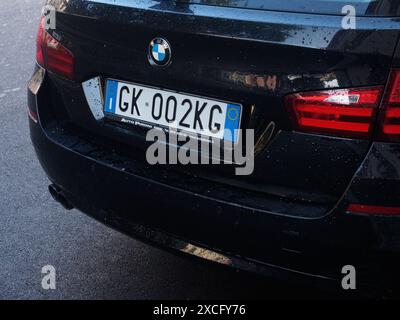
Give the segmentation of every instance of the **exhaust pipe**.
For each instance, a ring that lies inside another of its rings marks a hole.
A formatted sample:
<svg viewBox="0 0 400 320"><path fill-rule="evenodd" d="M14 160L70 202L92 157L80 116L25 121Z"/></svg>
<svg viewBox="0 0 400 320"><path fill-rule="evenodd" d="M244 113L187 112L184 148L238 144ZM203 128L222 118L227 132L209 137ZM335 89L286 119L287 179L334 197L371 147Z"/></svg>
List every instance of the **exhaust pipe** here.
<svg viewBox="0 0 400 320"><path fill-rule="evenodd" d="M55 201L59 203L67 210L72 210L74 207L65 196L60 188L53 184L50 184L48 188L50 194Z"/></svg>

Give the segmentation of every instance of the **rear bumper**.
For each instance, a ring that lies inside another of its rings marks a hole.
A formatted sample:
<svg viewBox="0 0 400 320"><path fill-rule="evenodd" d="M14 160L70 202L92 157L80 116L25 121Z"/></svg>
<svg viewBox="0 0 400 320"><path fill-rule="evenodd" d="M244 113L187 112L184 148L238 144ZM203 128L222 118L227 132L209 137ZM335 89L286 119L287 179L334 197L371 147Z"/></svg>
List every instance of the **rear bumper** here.
<svg viewBox="0 0 400 320"><path fill-rule="evenodd" d="M136 176L89 158L63 146L47 137L41 126L30 120L31 137L40 161L51 181L62 188L64 194L74 206L94 218L120 231L150 244L192 255L243 270L286 279L296 278L296 280L313 278L317 280L329 280L334 284L335 274L325 275L293 269L288 266L279 266L269 262L245 257L238 252L230 251L241 242L247 243L243 237L239 242L240 226L234 227L241 215L258 215L254 211L226 203L217 203L215 199L201 196L152 181L145 177ZM257 231L256 239L268 238L263 231ZM257 229L255 220L252 230ZM248 237L254 238L249 230Z"/></svg>
<svg viewBox="0 0 400 320"><path fill-rule="evenodd" d="M215 198L206 192L195 192L172 184L173 175L162 181L155 175L157 170L132 159L127 160L113 150L94 144L83 136L65 129L53 120L46 124L30 121L31 138L41 164L51 181L60 187L75 207L104 223L132 236L153 244L193 255L237 268L280 278L313 281L317 284L326 279L335 289L340 289L341 271L344 265L354 265L358 271L357 278L360 283L370 286L392 283L396 278L396 264L392 252L398 252L399 218L373 218L362 216L354 216L344 213L345 199L327 216L316 219L294 218ZM368 171L360 169L347 195L359 200L362 188L368 180L370 188L378 181L383 188L382 180L367 179ZM29 91L28 98L30 108L37 111L40 118L45 118L35 94ZM389 179L391 188L397 179ZM395 198L396 189L390 193Z"/></svg>

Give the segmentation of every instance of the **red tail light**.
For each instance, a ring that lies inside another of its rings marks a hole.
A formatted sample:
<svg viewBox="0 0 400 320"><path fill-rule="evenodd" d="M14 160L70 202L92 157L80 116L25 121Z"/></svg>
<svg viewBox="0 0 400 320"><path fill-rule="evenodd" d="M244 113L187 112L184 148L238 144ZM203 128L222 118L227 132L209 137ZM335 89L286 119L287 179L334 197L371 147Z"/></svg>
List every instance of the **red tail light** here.
<svg viewBox="0 0 400 320"><path fill-rule="evenodd" d="M375 206L370 205L356 204L350 204L347 209L346 211L350 213L357 214L379 215L400 215L400 207Z"/></svg>
<svg viewBox="0 0 400 320"><path fill-rule="evenodd" d="M29 107L28 105L28 115L32 121L35 121L33 122L38 123L38 117L36 112L32 111Z"/></svg>
<svg viewBox="0 0 400 320"><path fill-rule="evenodd" d="M36 57L38 64L47 69L63 77L70 79L74 79L74 74L75 62L74 55L66 48L62 45L54 38L50 34L46 32L44 27L45 23L45 18L43 17L41 21L37 37L37 42Z"/></svg>
<svg viewBox="0 0 400 320"><path fill-rule="evenodd" d="M369 88L345 89L300 93L293 94L286 97L285 102L288 107L297 130L307 132L333 135L347 137L368 138L372 135L373 124L383 91L383 87L373 87Z"/></svg>
<svg viewBox="0 0 400 320"><path fill-rule="evenodd" d="M45 67L44 56L44 52L43 46L45 29L44 31L44 24L45 22L44 17L42 17L39 28L36 40L36 58L37 62L40 66Z"/></svg>
<svg viewBox="0 0 400 320"><path fill-rule="evenodd" d="M381 138L385 140L394 141L400 141L400 70L394 70L391 74L389 80L388 86L382 106L381 110L380 123L380 130Z"/></svg>

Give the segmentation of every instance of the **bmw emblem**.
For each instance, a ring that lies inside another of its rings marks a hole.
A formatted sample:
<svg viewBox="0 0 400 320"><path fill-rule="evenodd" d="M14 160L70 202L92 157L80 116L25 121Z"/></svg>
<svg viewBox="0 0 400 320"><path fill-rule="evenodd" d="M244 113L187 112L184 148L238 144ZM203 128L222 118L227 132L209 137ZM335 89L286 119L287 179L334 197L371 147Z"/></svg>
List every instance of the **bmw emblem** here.
<svg viewBox="0 0 400 320"><path fill-rule="evenodd" d="M162 38L154 38L150 43L148 56L150 64L163 67L168 66L171 60L171 49L170 45L167 40L166 40Z"/></svg>

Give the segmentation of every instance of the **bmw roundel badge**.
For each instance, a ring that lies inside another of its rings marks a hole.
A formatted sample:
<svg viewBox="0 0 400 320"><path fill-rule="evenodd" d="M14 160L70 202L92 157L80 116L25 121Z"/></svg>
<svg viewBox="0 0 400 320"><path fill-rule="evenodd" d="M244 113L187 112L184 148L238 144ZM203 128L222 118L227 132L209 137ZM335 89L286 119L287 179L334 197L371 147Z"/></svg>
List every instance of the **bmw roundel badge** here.
<svg viewBox="0 0 400 320"><path fill-rule="evenodd" d="M171 60L171 49L170 45L167 40L166 40L162 38L155 38L150 42L148 55L150 64L163 67L168 66Z"/></svg>

